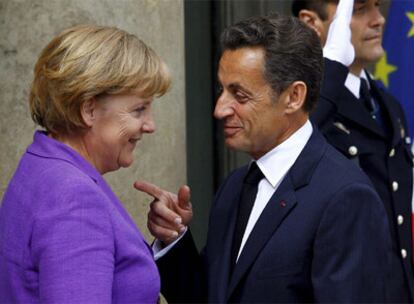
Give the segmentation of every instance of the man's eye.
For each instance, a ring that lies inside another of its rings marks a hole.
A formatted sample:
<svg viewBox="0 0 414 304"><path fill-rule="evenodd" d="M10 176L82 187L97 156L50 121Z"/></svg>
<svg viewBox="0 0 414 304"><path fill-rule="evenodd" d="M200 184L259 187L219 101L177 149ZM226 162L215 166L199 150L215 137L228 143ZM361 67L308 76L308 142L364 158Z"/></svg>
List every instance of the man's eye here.
<svg viewBox="0 0 414 304"><path fill-rule="evenodd" d="M354 7L353 13L360 13L364 12L365 8L366 8L365 5L361 5L363 6L358 6Z"/></svg>
<svg viewBox="0 0 414 304"><path fill-rule="evenodd" d="M244 95L246 94L237 93L234 95L236 99L240 102L246 102L248 100L248 96Z"/></svg>

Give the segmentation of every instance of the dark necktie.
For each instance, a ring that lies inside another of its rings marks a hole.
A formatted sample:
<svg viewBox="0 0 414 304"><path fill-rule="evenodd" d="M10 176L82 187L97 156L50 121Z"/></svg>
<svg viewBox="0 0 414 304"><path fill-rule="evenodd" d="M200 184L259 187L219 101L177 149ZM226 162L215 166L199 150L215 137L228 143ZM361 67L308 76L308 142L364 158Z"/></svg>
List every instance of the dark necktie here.
<svg viewBox="0 0 414 304"><path fill-rule="evenodd" d="M245 230L257 193L258 189L258 185L260 181L264 176L255 161L250 166L249 170L244 180L243 186L240 198L239 207L234 235L233 237L232 250L232 267L236 264L237 257Z"/></svg>
<svg viewBox="0 0 414 304"><path fill-rule="evenodd" d="M386 132L386 126L382 117L380 107L379 105L373 97L369 88L368 87L368 83L366 79L362 78L360 78L361 82L360 91L360 100L364 105L370 114L372 118L376 121L377 125L382 129L382 131Z"/></svg>
<svg viewBox="0 0 414 304"><path fill-rule="evenodd" d="M365 106L371 115L374 115L377 109L375 102L372 97L368 86L367 80L363 79L365 78L360 78L361 82L360 89L360 100L362 100Z"/></svg>

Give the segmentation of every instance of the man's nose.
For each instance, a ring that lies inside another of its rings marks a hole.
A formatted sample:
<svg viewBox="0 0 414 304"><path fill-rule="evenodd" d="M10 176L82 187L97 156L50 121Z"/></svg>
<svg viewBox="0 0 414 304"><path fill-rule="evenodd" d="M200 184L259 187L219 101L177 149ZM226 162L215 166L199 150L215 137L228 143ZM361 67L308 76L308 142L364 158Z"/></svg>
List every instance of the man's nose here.
<svg viewBox="0 0 414 304"><path fill-rule="evenodd" d="M377 6L376 6L372 8L370 12L371 23L370 25L374 27L376 26L380 26L382 27L385 23L385 19L381 12L379 7Z"/></svg>
<svg viewBox="0 0 414 304"><path fill-rule="evenodd" d="M216 104L214 112L214 116L215 118L220 120L232 115L233 115L234 111L231 98L229 97L227 93L223 92L219 97L216 103Z"/></svg>

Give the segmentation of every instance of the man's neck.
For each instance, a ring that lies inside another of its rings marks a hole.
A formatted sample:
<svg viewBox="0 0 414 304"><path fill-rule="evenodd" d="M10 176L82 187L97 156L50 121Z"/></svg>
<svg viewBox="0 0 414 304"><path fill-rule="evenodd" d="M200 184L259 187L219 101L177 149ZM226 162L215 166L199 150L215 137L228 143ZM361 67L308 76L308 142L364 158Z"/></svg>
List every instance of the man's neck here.
<svg viewBox="0 0 414 304"><path fill-rule="evenodd" d="M362 71L364 68L364 66L360 64L353 63L349 68L350 73L354 74L354 75L359 77L360 76Z"/></svg>

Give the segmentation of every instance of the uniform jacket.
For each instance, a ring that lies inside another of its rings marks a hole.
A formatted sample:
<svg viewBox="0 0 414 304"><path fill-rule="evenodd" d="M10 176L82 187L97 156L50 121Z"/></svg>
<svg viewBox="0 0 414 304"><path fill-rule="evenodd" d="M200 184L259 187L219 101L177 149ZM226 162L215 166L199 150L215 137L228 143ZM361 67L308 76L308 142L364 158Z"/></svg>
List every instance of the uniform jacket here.
<svg viewBox="0 0 414 304"><path fill-rule="evenodd" d="M0 303L153 303L157 301L160 287L159 275L149 247L122 205L99 173L84 159L72 149L40 132L35 132L34 141L23 156L4 196L0 210Z"/></svg>
<svg viewBox="0 0 414 304"><path fill-rule="evenodd" d="M411 204L413 189L413 160L405 116L399 103L383 89L370 79L371 93L380 106L386 130L382 130L363 105L344 85L348 72L347 68L336 62L326 60L325 69L325 77L321 94L321 98L311 118L330 143L344 155L358 164L371 180L381 198L387 213L393 246L392 273L388 284L389 288L389 302L414 302L414 290Z"/></svg>
<svg viewBox="0 0 414 304"><path fill-rule="evenodd" d="M390 245L386 215L379 198L369 181L356 166L347 160L326 142L322 135L315 130L307 144L267 204L251 233L232 273L230 273L231 247L242 184L247 171L247 165L231 173L218 191L210 216L206 248L199 256L189 232L163 257L157 261L161 275L163 293L168 302L242 302L246 303L263 302L281 302L285 303L300 302L384 302L385 279L388 265Z"/></svg>

